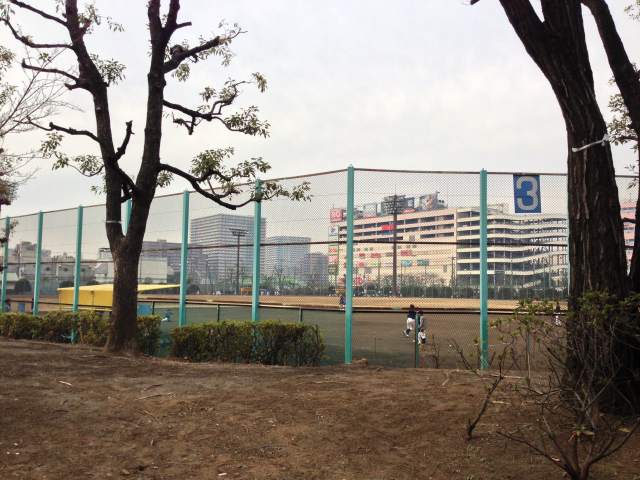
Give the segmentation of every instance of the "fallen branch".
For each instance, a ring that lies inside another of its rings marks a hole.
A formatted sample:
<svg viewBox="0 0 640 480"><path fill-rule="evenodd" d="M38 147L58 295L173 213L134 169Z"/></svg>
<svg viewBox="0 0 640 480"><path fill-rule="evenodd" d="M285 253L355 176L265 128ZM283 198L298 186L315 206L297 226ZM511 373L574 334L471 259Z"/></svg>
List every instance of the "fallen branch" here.
<svg viewBox="0 0 640 480"><path fill-rule="evenodd" d="M136 398L136 400L142 400L161 396L165 396L174 395L173 391L168 393L160 393Z"/></svg>

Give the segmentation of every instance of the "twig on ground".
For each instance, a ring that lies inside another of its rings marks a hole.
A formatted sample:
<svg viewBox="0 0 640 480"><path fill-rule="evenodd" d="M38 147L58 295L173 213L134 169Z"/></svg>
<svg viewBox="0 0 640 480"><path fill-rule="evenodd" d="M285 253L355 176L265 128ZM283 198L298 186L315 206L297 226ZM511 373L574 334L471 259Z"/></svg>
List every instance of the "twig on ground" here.
<svg viewBox="0 0 640 480"><path fill-rule="evenodd" d="M173 391L168 393L160 393L136 398L136 400L142 400L146 399L151 398L162 396L167 396L174 395Z"/></svg>

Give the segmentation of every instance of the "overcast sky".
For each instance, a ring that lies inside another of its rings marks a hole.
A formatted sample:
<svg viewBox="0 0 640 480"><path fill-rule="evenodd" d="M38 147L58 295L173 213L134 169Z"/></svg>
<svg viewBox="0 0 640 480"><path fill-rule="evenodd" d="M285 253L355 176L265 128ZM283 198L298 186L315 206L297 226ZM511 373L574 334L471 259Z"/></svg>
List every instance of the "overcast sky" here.
<svg viewBox="0 0 640 480"><path fill-rule="evenodd" d="M246 87L239 105L259 105L262 117L273 125L268 140L229 133L216 124L202 125L192 137L169 121L165 122L162 151L163 161L187 168L192 157L205 148L235 146L238 160L262 155L273 167L271 178L341 168L351 164L360 167L432 170L479 170L564 172L566 168L564 125L552 91L522 47L496 0L486 0L471 8L456 0L389 1L217 0L184 0L180 20L193 22L193 28L180 30L175 40L215 35L219 21L238 22L249 32L232 42L236 55L230 67L224 69L215 58L192 66L194 74L188 84L168 80L166 99L197 106L199 91L206 85L218 86L228 77L240 79L257 70L266 76L270 86L264 95ZM122 166L134 175L141 156L145 107L148 33L146 27L146 0L98 0L99 10L125 25L125 33L98 32L89 39L89 50L126 63L126 81L110 89L113 129L118 143L123 136L125 120L133 120L135 133ZM52 172L48 163L40 163L37 175L21 189L14 205L3 208L2 214L13 215L101 202L89 189L90 183L73 172ZM604 111L613 88L607 83L611 75L591 17L585 12L587 31L598 96ZM627 1L613 0L609 2L631 59L640 60L640 23L631 21L622 10ZM15 20L38 41L66 40L62 29L21 10ZM80 129L95 125L87 92L71 92L66 99L84 108L83 112L62 112L55 122ZM41 133L9 138L4 147L16 151L39 145ZM617 173L629 173L623 168L635 160L630 148L614 148ZM64 142L68 153L96 152L93 144L70 138ZM1 43L19 51L6 29L0 29ZM178 179L164 193L182 191L187 185ZM51 2L37 1L40 8Z"/></svg>

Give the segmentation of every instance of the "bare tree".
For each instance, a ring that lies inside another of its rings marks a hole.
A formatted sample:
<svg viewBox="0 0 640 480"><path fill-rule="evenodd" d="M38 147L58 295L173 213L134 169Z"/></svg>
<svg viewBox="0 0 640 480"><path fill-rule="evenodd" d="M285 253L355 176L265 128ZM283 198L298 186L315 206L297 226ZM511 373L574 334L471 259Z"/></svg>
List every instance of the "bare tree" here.
<svg viewBox="0 0 640 480"><path fill-rule="evenodd" d="M85 38L97 27L105 25L112 31L120 31L124 28L112 19L101 15L92 3L79 10L78 0L55 0L55 12L48 12L26 1L8 0L15 11L7 11L4 21L16 39L28 48L43 51L61 49L75 57L76 73L65 68L41 67L23 61L23 68L55 74L65 79L67 89L86 91L92 98L96 126L95 131L59 125L52 122L39 126L51 131L48 139L43 145L43 153L55 160L55 168L74 167L85 176L103 176L106 199L106 231L115 266L112 316L113 320L107 347L111 351L128 350L135 352L138 263L150 208L157 187L167 185L175 176L186 180L192 188L209 200L228 209L236 209L251 202L282 196L298 200L307 197L308 186L303 184L288 190L276 183L266 182L260 192L250 187L244 199L236 200L243 190L240 184L254 181L257 174L266 172L270 166L259 157L243 161L232 167L224 165L234 154L232 148L208 149L194 158L188 171L162 161L160 156L163 120L170 111L174 123L185 128L190 135L203 122L216 122L228 130L254 136L268 136L270 124L259 119L257 107L253 106L231 113L227 112L241 93L241 88L252 84L262 91L266 90L266 79L257 72L249 80L229 80L220 88L205 86L200 94L201 104L193 107L178 104L165 97L165 88L171 76L177 81L187 81L192 67L212 56L221 58L224 66L228 65L232 57L230 43L245 32L237 25L219 24L222 33L206 38L202 37L194 46L187 42L177 43L173 39L176 32L191 26L191 22L179 20L180 0L169 0L163 15L161 0L149 0L146 6L150 47L147 78L146 116L142 157L135 180L122 169L120 162L125 155L134 129L132 120L125 123L120 144L115 142L110 112L109 90L124 78L125 66L116 60L101 58L89 50ZM59 28L66 38L54 44L38 43L32 36L23 34L13 19L17 10L33 15ZM60 147L64 135L86 137L94 142L100 154L71 157L61 152ZM132 199L132 208L126 235L121 224L121 203Z"/></svg>
<svg viewBox="0 0 640 480"><path fill-rule="evenodd" d="M583 340L567 342L562 331L554 323L544 320L545 305L537 302L529 305L530 315L512 316L511 330L523 329L533 333L540 344L546 361L545 376L528 377L527 382L511 391L521 399L521 405L532 405L532 421L509 432L497 432L512 441L528 446L531 450L564 471L572 480L587 480L593 465L619 451L640 427L638 405L633 398L626 398L631 415L611 415L604 411L610 406L611 390L616 390L615 396L624 397L626 390L619 391L618 374L627 361L619 355L620 350L617 346L621 329L626 330L624 338L640 335L638 323L638 311L640 296L635 295L621 302L607 294L590 293L580 299L580 314L572 314L575 328L584 332L575 338ZM576 375L574 359L578 359L579 371ZM567 377L568 369L572 374Z"/></svg>
<svg viewBox="0 0 640 480"><path fill-rule="evenodd" d="M22 81L12 83L5 81L5 74L15 63L15 56L12 51L0 45L0 206L10 204L15 196L17 187L31 176L33 171L27 167L36 154L34 150L26 151L17 151L5 148L6 143L11 136L28 131L34 128L30 123L30 119L43 120L55 114L60 108L69 106L60 100L64 87L54 76L38 71L26 71ZM58 54L54 51L50 54L43 54L29 60L43 68L48 67Z"/></svg>

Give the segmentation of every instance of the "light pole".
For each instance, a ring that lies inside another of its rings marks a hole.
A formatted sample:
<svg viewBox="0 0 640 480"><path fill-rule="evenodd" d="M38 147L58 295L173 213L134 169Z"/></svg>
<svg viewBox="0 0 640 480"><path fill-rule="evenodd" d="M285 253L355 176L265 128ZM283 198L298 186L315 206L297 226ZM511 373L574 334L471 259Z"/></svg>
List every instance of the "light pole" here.
<svg viewBox="0 0 640 480"><path fill-rule="evenodd" d="M236 264L236 295L240 295L240 282L239 284L240 276L240 242L242 237L246 236L247 231L243 229L232 228L230 229L232 236L236 237L237 241Z"/></svg>
<svg viewBox="0 0 640 480"><path fill-rule="evenodd" d="M398 196L394 194L393 199L393 233L393 241L392 274L392 288L394 296L398 296L397 273L397 227L398 205Z"/></svg>

